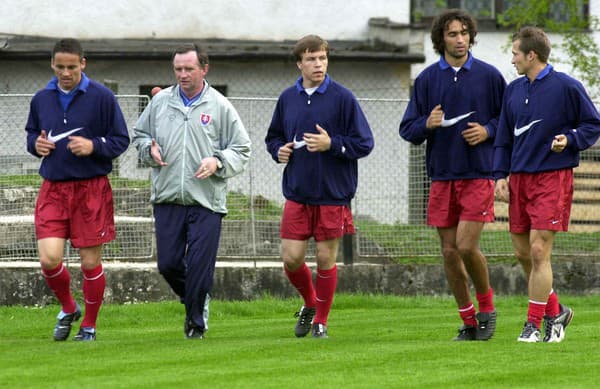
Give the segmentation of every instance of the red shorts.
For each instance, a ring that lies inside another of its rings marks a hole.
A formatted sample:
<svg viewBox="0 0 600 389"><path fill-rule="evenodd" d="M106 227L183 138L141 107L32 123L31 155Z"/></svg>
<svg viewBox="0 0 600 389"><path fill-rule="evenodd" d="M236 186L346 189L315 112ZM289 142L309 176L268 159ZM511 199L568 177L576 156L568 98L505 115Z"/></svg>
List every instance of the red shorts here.
<svg viewBox="0 0 600 389"><path fill-rule="evenodd" d="M348 206L328 205L308 205L295 202L290 200L286 200L282 216L280 236L282 239L303 240L307 240L312 236L317 241L325 241L340 238L346 234L353 234L355 231L351 212Z"/></svg>
<svg viewBox="0 0 600 389"><path fill-rule="evenodd" d="M494 182L490 179L469 179L467 180L433 181L431 185L428 204L427 219L427 224L435 227L446 228L457 226L459 221L494 222Z"/></svg>
<svg viewBox="0 0 600 389"><path fill-rule="evenodd" d="M558 170L538 173L514 173L510 175L509 180L510 197L509 204L509 217L510 233L524 233L533 230L567 231L568 227L573 196L573 169Z"/></svg>
<svg viewBox="0 0 600 389"><path fill-rule="evenodd" d="M40 188L35 210L35 223L36 235L38 240L51 237L70 239L72 246L76 248L100 246L115 239L113 200L112 191L108 177L103 176L90 179L74 181L52 181L44 180Z"/></svg>

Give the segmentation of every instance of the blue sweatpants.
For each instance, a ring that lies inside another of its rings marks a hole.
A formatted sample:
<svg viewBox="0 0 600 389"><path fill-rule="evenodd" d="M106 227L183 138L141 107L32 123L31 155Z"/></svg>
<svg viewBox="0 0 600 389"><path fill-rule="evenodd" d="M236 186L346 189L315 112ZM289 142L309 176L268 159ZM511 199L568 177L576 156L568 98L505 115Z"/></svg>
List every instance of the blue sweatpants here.
<svg viewBox="0 0 600 389"><path fill-rule="evenodd" d="M186 320L190 320L201 329L206 329L207 325L203 313L205 305L208 301L208 295L212 289L215 266L221 230L221 225L224 214L214 212L201 206L186 206L174 204L154 204L154 212L158 270L173 290L184 302L186 310Z"/></svg>

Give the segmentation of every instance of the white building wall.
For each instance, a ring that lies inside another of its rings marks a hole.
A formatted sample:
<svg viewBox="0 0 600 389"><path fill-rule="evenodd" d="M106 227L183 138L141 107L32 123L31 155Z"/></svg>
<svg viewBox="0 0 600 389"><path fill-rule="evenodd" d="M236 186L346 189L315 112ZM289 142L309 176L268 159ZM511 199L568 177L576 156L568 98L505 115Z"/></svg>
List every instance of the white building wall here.
<svg viewBox="0 0 600 389"><path fill-rule="evenodd" d="M367 20L372 17L388 17L395 22L409 23L410 0L391 1L385 0L332 0L324 1L306 0L301 2L281 0L168 0L131 0L103 1L87 0L65 3L50 3L39 0L3 0L0 22L0 34L30 35L56 37L72 36L81 39L114 38L210 38L256 40L275 40L296 39L309 33L316 33L329 40L340 39L346 40L367 39Z"/></svg>

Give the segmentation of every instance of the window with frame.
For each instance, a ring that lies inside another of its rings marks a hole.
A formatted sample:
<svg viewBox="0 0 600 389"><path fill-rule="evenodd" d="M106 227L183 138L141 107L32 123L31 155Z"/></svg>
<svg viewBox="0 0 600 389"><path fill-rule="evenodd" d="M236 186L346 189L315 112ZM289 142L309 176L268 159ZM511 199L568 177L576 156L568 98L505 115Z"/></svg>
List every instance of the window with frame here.
<svg viewBox="0 0 600 389"><path fill-rule="evenodd" d="M435 17L441 13L444 9L453 8L458 8L466 10L477 19L479 26L485 28L496 28L496 21L499 14L514 5L515 0L411 0L411 22L418 23L430 24ZM550 8L547 18L559 22L567 22L571 16L564 1L555 0L550 3ZM577 0L580 17L588 19L589 15L589 6L587 1L581 0Z"/></svg>
<svg viewBox="0 0 600 389"><path fill-rule="evenodd" d="M479 20L486 19L496 19L496 4L499 0L411 0L411 19L413 23L429 23L445 9L454 8L458 8L466 10L473 16Z"/></svg>

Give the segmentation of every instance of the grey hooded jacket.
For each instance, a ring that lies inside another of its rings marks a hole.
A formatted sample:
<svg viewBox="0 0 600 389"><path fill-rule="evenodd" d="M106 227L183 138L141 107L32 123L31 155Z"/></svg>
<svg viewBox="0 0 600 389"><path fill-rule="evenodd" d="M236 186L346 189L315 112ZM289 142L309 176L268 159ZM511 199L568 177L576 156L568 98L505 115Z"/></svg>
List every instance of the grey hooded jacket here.
<svg viewBox="0 0 600 389"><path fill-rule="evenodd" d="M251 152L250 138L236 110L228 100L205 81L205 88L200 98L188 107L183 104L178 85L166 88L154 96L139 118L135 126L133 142L138 150L140 162L152 167L152 190L150 202L155 203L168 203L184 205L200 205L215 212L227 213L226 203L227 179L243 172L249 160ZM216 156L222 161L223 167L206 179L198 179L193 175L201 164L202 158ZM159 166L150 156L151 139L155 139L160 148L162 159L169 165Z"/></svg>

